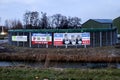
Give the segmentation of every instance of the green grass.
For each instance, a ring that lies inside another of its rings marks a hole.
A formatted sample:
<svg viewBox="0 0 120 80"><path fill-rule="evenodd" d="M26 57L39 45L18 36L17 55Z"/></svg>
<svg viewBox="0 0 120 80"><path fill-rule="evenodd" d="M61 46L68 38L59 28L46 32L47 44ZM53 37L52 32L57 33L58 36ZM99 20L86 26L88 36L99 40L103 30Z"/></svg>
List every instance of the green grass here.
<svg viewBox="0 0 120 80"><path fill-rule="evenodd" d="M43 80L45 78L49 78L49 80L119 80L120 78L120 69L61 69L63 70L59 69L48 69L32 68L0 68L0 80Z"/></svg>

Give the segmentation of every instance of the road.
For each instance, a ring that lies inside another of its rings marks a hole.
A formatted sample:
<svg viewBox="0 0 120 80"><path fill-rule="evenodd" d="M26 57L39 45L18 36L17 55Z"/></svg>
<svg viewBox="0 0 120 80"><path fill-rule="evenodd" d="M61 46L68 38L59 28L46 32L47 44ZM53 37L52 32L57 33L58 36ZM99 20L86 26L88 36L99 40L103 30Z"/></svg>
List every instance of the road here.
<svg viewBox="0 0 120 80"><path fill-rule="evenodd" d="M0 44L5 43L9 42L8 41L8 39L4 39L6 40L0 40Z"/></svg>

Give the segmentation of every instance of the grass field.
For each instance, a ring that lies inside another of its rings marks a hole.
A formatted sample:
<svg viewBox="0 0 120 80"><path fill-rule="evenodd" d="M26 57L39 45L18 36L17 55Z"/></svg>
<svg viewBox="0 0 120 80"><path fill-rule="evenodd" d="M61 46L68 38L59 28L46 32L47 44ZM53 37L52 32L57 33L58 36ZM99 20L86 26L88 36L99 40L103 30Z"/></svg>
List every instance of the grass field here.
<svg viewBox="0 0 120 80"><path fill-rule="evenodd" d="M50 80L120 80L120 69L47 69L31 68L14 68L16 67L12 68L11 67L7 68L0 68L0 80L43 80L44 78L48 78Z"/></svg>
<svg viewBox="0 0 120 80"><path fill-rule="evenodd" d="M109 62L120 62L120 49L118 49L113 46L105 47L87 48L86 49L82 48L77 48L79 49L73 48L64 49L52 48L47 48L49 49L43 48L27 48L12 46L4 44L2 44L6 49L6 51L0 53L0 60L11 60L13 61L18 60L31 61L29 60L36 61L40 61L44 60L46 65L46 67L44 68L33 68L25 66L9 67L0 67L0 80L44 80L42 79L47 78L50 80L120 80L120 69L110 69L112 68L104 69L71 69L53 68L47 68L48 64L49 66L49 61L86 61L88 62L93 61L98 62L102 61Z"/></svg>

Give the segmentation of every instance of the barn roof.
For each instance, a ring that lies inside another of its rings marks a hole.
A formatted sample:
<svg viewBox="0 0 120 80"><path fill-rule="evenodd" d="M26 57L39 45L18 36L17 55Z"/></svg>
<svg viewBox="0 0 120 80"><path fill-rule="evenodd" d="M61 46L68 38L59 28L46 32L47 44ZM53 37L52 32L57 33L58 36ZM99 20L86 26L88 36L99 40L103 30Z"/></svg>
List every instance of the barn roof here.
<svg viewBox="0 0 120 80"><path fill-rule="evenodd" d="M113 20L111 19L90 19L100 23L108 23L112 24L113 22Z"/></svg>

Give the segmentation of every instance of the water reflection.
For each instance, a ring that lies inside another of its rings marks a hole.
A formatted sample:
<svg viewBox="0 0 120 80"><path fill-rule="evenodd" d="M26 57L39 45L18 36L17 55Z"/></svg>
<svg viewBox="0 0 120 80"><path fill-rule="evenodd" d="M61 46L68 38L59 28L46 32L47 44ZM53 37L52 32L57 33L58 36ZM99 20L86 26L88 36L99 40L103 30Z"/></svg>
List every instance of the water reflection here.
<svg viewBox="0 0 120 80"><path fill-rule="evenodd" d="M49 67L62 68L84 68L82 69L89 68L109 68L107 67L114 68L119 68L120 70L120 63L87 63L73 62L51 62L47 65L49 65ZM24 62L10 61L0 61L0 66L26 66L33 67L37 67L41 68L44 67L44 62Z"/></svg>
<svg viewBox="0 0 120 80"><path fill-rule="evenodd" d="M44 63L45 62L26 62L20 61L22 62L18 61L20 62L16 61L0 61L0 66L24 66L37 67L43 67Z"/></svg>

